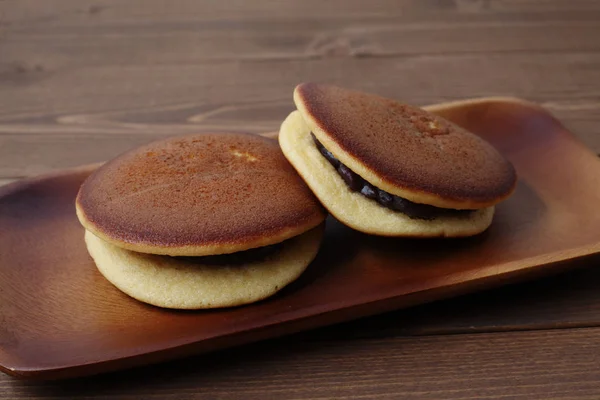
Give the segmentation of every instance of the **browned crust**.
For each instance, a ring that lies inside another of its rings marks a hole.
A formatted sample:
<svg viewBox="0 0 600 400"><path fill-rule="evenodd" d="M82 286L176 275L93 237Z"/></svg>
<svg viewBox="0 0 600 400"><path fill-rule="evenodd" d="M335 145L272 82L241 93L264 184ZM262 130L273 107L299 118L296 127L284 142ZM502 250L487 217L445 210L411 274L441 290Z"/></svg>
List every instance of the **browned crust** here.
<svg viewBox="0 0 600 400"><path fill-rule="evenodd" d="M77 213L83 226L103 239L123 248L147 253L177 255L202 255L228 253L280 242L317 226L325 219L326 212L282 154L276 141L255 135L242 133L222 133L191 135L171 138L154 142L128 152L100 167L81 186L76 202Z"/></svg>
<svg viewBox="0 0 600 400"><path fill-rule="evenodd" d="M481 138L450 122L425 110L375 95L322 84L306 83L296 87L294 97L297 107L316 136L335 156L368 181L380 188L413 201L448 208L480 208L492 206L508 197L513 191L516 184L516 173L514 167L490 144Z"/></svg>

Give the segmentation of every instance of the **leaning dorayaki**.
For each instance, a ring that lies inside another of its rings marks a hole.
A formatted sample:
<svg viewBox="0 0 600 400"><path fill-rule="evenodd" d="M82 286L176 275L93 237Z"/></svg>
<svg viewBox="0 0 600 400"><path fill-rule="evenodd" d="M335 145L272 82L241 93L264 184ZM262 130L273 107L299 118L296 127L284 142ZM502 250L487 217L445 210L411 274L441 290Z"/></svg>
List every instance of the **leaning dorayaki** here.
<svg viewBox="0 0 600 400"><path fill-rule="evenodd" d="M279 141L284 154L330 213L343 223L365 233L387 236L428 237L460 237L474 235L486 230L492 222L495 205L509 197L515 188L516 174L512 164L485 140L450 122L425 110L375 95L328 85L306 83L295 87L294 98L297 109L290 114L281 126Z"/></svg>
<svg viewBox="0 0 600 400"><path fill-rule="evenodd" d="M321 241L326 213L321 205L284 157L275 140L249 134L225 133L192 135L157 141L125 153L100 167L81 186L76 202L77 216L84 227L87 247L99 270L116 288L141 301L161 307L187 309L227 307L250 303L269 297L299 277L316 255Z"/></svg>

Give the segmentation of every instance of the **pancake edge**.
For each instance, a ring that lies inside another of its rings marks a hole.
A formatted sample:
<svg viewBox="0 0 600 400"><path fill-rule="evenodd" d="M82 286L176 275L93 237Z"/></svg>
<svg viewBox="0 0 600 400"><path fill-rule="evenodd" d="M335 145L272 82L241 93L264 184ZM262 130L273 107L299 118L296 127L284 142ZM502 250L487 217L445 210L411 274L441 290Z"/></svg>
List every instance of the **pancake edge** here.
<svg viewBox="0 0 600 400"><path fill-rule="evenodd" d="M151 141L125 151L104 163L100 164L84 181L80 186L75 201L75 212L80 223L84 228L93 232L99 237L115 245L126 249L143 253L177 256L201 256L227 254L275 244L303 233L321 224L327 217L327 212L317 199L313 199L314 205L319 211L301 220L297 219L281 219L282 223L267 232L263 229L257 232L234 236L230 238L201 241L186 241L182 240L178 243L166 235L160 240L145 239L137 237L130 239L120 237L116 234L111 234L111 230L104 227L100 217L96 222L94 213L90 212L89 217L80 201L87 182L102 169L118 163L119 159L139 152L141 148L151 145L158 145L176 140L188 139L195 136L214 135L224 134L229 135L250 137L269 144L276 151L281 152L276 138L254 133L232 130L234 131L210 131L176 135ZM260 223L253 226L260 228ZM282 162L287 162L284 156Z"/></svg>
<svg viewBox="0 0 600 400"><path fill-rule="evenodd" d="M491 225L495 210L494 205L475 210L470 218L446 216L431 220L413 219L402 213L388 209L356 192L352 192L333 167L317 149L310 135L310 129L299 111L294 111L284 121L280 130L279 141L284 154L317 197L334 217L344 224L356 230L373 235L397 237L466 237L475 235L484 231Z"/></svg>
<svg viewBox="0 0 600 400"><path fill-rule="evenodd" d="M122 292L141 302L163 308L188 310L221 308L239 306L257 302L272 296L300 277L317 255L323 238L325 222L321 225L293 238L280 250L267 259L243 265L225 266L204 265L173 259L166 256L141 254L120 248L102 240L89 231L85 231L86 246L99 272L114 286Z"/></svg>
<svg viewBox="0 0 600 400"><path fill-rule="evenodd" d="M329 135L324 127L317 119L313 117L299 89L303 85L299 85L294 89L293 98L296 106L310 130L324 146L328 150L339 160L371 184L387 192L417 203L427 204L441 208L458 209L479 209L493 206L505 200L512 195L516 187L516 179L511 188L505 195L486 202L461 199L454 199L440 196L434 193L398 185L390 182L365 165L356 157L344 149Z"/></svg>
<svg viewBox="0 0 600 400"><path fill-rule="evenodd" d="M79 192L75 204L76 214L80 223L85 229L90 231L96 236L107 242L123 249L148 254L175 256L202 256L226 254L247 250L279 243L304 233L316 227L326 219L327 214L323 212L322 218L314 219L314 221L308 221L305 225L285 228L281 230L278 234L268 236L250 237L246 241L209 243L203 244L167 245L159 245L145 242L128 242L111 237L109 233L103 231L92 222L88 218L79 203Z"/></svg>

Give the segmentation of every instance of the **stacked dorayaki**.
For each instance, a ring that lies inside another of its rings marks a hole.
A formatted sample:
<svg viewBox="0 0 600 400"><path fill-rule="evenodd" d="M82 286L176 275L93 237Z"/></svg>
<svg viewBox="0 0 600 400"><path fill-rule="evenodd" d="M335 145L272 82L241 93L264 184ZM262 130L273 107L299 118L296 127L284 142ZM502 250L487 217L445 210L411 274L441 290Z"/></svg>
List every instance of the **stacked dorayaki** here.
<svg viewBox="0 0 600 400"><path fill-rule="evenodd" d="M159 307L189 309L231 307L255 302L271 296L299 277L317 255L322 240L327 212L350 228L373 235L399 237L463 237L481 233L492 224L495 205L510 196L516 184L516 173L510 162L485 140L440 117L421 109L386 98L333 86L309 83L297 86L293 94L296 108L281 125L279 141L245 133L197 134L156 141L123 154L100 167L81 186L76 203L77 216L84 227L87 248L99 271L116 287L133 298Z"/></svg>

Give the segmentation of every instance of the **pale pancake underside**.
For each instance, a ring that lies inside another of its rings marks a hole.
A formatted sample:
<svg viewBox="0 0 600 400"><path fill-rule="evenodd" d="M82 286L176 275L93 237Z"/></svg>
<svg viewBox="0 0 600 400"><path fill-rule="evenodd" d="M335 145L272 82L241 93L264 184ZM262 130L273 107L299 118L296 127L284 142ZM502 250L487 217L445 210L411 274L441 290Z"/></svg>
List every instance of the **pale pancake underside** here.
<svg viewBox="0 0 600 400"><path fill-rule="evenodd" d="M323 225L283 242L283 247L263 260L241 265L208 265L167 256L138 253L121 248L104 241L87 230L85 234L86 245L99 270L105 278L126 294L140 301L160 307L179 309L200 309L236 306L255 302L271 296L300 276L317 254L323 234Z"/></svg>
<svg viewBox="0 0 600 400"><path fill-rule="evenodd" d="M286 119L281 126L279 141L284 154L331 214L343 223L355 229L366 233L385 236L438 237L460 237L474 235L483 231L491 224L494 213L494 206L474 211L470 217L443 216L432 220L412 219L402 213L388 209L356 192L352 192L333 167L318 150L310 134L310 129L299 112L294 110Z"/></svg>

